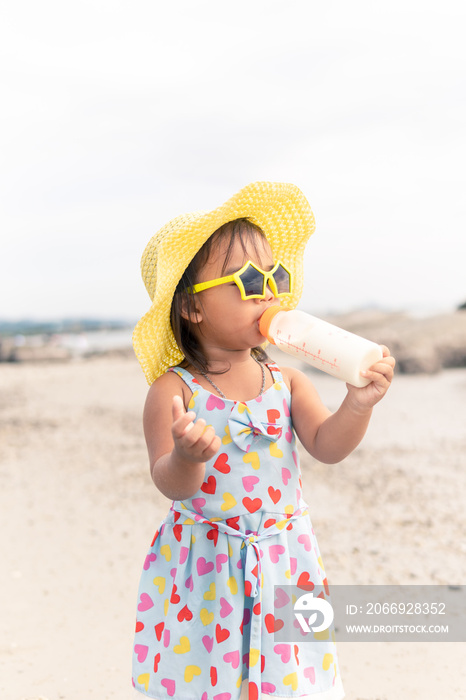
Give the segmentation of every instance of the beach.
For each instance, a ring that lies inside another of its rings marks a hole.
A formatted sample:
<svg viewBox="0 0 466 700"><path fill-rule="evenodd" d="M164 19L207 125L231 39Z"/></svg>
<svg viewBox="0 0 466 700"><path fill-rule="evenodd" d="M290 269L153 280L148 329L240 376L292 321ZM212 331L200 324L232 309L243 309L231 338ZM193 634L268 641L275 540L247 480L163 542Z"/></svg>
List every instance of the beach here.
<svg viewBox="0 0 466 700"><path fill-rule="evenodd" d="M171 503L152 485L142 427L142 411L148 387L136 358L130 354L117 354L67 360L0 364L0 512L2 539L1 595L0 698L7 700L124 700L131 695L131 660L139 575L149 543ZM466 548L464 511L466 496L466 369L458 368L406 375L397 374L385 400L375 407L369 430L359 448L339 465L322 465L300 450L304 492L331 584L466 584ZM437 700L466 698L465 643L345 642L338 647L341 670L347 700ZM311 376L325 404L334 411L345 394L345 384L314 370ZM274 355L284 365L289 364L285 355Z"/></svg>

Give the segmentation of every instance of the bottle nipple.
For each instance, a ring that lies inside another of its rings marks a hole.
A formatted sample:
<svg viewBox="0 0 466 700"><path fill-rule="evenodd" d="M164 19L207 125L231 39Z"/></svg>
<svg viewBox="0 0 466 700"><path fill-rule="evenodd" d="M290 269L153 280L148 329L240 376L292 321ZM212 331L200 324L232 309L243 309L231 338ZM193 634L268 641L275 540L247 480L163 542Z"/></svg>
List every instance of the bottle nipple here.
<svg viewBox="0 0 466 700"><path fill-rule="evenodd" d="M266 337L270 343L275 344L274 338L269 335L269 331L271 323L276 314L284 310L279 306L275 305L268 308L262 315L259 320L259 330L262 336Z"/></svg>

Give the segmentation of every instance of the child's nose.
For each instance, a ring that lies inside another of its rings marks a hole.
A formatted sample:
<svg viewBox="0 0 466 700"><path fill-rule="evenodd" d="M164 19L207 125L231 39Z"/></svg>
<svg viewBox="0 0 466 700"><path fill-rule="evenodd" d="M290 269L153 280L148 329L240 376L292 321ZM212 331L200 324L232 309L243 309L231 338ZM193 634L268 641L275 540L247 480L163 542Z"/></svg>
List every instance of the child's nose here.
<svg viewBox="0 0 466 700"><path fill-rule="evenodd" d="M269 285L267 283L265 290L265 300L269 301L274 298L275 298L275 296L271 289Z"/></svg>

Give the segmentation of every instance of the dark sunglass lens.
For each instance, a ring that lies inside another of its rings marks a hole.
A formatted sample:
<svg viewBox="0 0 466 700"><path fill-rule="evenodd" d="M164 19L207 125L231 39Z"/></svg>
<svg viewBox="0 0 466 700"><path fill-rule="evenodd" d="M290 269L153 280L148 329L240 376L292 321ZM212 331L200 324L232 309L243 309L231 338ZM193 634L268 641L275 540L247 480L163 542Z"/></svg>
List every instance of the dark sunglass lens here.
<svg viewBox="0 0 466 700"><path fill-rule="evenodd" d="M253 267L249 265L240 277L244 287L246 297L254 295L261 295L263 292L263 288L264 276L258 271Z"/></svg>
<svg viewBox="0 0 466 700"><path fill-rule="evenodd" d="M290 276L288 272L280 265L279 266L273 275L277 286L278 293L286 293L290 292Z"/></svg>

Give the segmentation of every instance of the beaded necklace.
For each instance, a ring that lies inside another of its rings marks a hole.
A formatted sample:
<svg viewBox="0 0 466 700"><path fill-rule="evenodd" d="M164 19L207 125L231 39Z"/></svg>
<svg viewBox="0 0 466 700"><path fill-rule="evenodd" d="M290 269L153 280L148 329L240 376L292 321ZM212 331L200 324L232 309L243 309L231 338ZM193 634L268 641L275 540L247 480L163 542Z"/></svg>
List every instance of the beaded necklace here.
<svg viewBox="0 0 466 700"><path fill-rule="evenodd" d="M260 397L263 393L265 388L266 377L265 370L263 365L260 361L255 358L253 358L259 365L261 369L262 377L262 383L259 395ZM224 394L214 382L211 378L207 376L207 373L202 372L202 376L208 381L219 394L222 398L227 399L227 398Z"/></svg>

